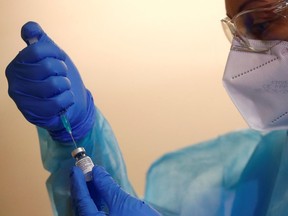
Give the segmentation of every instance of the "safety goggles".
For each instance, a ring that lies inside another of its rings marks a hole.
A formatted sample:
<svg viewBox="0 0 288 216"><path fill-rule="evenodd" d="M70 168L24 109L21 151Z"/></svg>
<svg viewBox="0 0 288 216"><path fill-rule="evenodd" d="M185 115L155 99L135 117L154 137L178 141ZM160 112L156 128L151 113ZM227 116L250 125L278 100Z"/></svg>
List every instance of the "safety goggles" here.
<svg viewBox="0 0 288 216"><path fill-rule="evenodd" d="M226 36L231 43L232 43L233 38L240 39L238 40L243 49L248 51L255 52L263 52L268 50L272 48L279 41L283 40L283 33L285 33L288 39L288 0L279 0L272 4L267 4L260 7L247 10L241 12L236 15L231 19L227 17L221 20L222 26ZM261 46L259 46L259 41L261 41Z"/></svg>

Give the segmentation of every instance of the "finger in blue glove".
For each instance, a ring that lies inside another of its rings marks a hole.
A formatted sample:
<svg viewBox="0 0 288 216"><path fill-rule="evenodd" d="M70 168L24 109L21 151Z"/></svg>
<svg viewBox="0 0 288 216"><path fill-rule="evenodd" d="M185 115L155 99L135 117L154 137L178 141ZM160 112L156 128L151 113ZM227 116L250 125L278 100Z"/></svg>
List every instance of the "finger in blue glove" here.
<svg viewBox="0 0 288 216"><path fill-rule="evenodd" d="M85 88L80 75L77 69L67 54L62 50L52 41L38 24L34 22L28 22L22 27L21 36L28 46L18 53L18 54L6 68L6 75L9 87L8 92L10 96L15 102L18 108L29 122L36 125L47 129L53 139L63 142L70 141L70 137L63 126L60 119L60 115L63 111L67 111L66 115L71 125L74 137L77 140L83 138L93 126L95 115L95 109L93 99L89 91ZM29 38L36 38L37 42L29 45Z"/></svg>
<svg viewBox="0 0 288 216"><path fill-rule="evenodd" d="M112 216L159 216L160 214L158 212L143 201L136 198L130 195L121 189L121 188L104 168L100 166L94 166L92 172L93 178L93 182L96 190L103 199L107 205L109 209L109 215Z"/></svg>
<svg viewBox="0 0 288 216"><path fill-rule="evenodd" d="M75 166L73 166L71 172L70 176L71 188L71 194L76 213L80 216L104 216L106 215L102 212L98 211L98 210L92 198L91 197L86 184L85 178L82 171L79 167Z"/></svg>

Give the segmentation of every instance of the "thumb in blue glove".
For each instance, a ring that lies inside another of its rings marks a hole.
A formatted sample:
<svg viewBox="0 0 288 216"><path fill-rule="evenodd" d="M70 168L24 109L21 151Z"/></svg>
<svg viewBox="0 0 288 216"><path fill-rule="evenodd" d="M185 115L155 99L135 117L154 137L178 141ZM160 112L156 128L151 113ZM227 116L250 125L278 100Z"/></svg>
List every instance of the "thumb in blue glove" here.
<svg viewBox="0 0 288 216"><path fill-rule="evenodd" d="M158 212L143 201L133 197L121 189L121 188L113 179L110 174L105 171L103 167L98 166L94 166L92 172L93 178L92 182L96 191L89 191L82 172L78 167L73 167L71 174L71 194L77 213L81 216L96 215L100 215L104 213L99 212L93 199L89 194L97 192L98 197L101 197L107 205L109 209L109 215L112 216L161 216Z"/></svg>
<svg viewBox="0 0 288 216"><path fill-rule="evenodd" d="M92 97L90 93L85 87L77 69L67 54L62 50L52 41L38 24L34 22L28 22L22 28L21 33L22 39L26 42L28 46L18 53L18 54L6 68L6 75L8 82L8 93L24 116L31 123L48 130L53 139L65 142L70 140L70 136L66 132L60 120L60 114L65 111L72 128L74 137L81 140L92 127L95 113L95 109ZM30 44L31 39L36 43Z"/></svg>

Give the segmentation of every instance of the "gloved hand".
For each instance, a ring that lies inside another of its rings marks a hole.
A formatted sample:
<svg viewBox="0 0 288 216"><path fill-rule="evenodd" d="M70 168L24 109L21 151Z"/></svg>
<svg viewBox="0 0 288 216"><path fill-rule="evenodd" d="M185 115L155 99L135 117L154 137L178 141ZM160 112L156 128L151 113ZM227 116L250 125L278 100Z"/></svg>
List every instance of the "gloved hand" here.
<svg viewBox="0 0 288 216"><path fill-rule="evenodd" d="M9 87L8 92L10 96L15 102L18 108L29 122L43 128L48 130L53 139L65 142L70 140L69 134L65 130L60 119L60 114L65 113L71 125L75 139L79 139L85 136L88 131L92 128L95 113L95 109L92 96L89 91L85 88L77 69L69 57L49 38L38 24L34 22L28 22L22 27L21 32L22 39L26 42L28 46L22 50L6 68L6 75ZM32 39L37 42L32 44L28 40Z"/></svg>
<svg viewBox="0 0 288 216"><path fill-rule="evenodd" d="M71 194L77 213L81 216L104 216L105 214L97 209L96 200L92 198L90 194L96 192L98 197L101 197L107 205L109 209L109 215L112 216L160 216L160 213L159 213L144 202L138 199L133 197L125 192L120 187L104 169L103 167L98 166L94 166L92 172L93 179L92 180L92 184L94 185L95 191L89 191L83 174L80 168L73 166L70 177L71 181Z"/></svg>

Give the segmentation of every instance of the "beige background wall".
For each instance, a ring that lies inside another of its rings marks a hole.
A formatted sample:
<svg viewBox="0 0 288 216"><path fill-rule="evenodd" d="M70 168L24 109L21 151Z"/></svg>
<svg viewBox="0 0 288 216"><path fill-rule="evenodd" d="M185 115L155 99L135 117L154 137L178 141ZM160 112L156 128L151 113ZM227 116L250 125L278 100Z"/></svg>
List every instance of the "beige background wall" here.
<svg viewBox="0 0 288 216"><path fill-rule="evenodd" d="M125 158L130 178L138 193L142 196L145 185L145 174L152 162L165 153L201 141L212 138L220 134L246 126L224 91L221 80L229 48L229 44L223 34L219 20L225 15L224 0L203 1L187 0L76 0L46 1L26 0L22 1L10 0L2 0L0 4L0 102L0 147L1 151L0 170L0 215L10 216L14 215L29 216L37 215L47 216L52 214L45 186L48 173L42 168L37 137L35 128L24 119L7 93L7 83L4 73L6 66L25 45L20 38L20 28L26 21L33 20L39 22L46 31L70 56L78 67L87 86L92 91L97 105L108 119L114 130Z"/></svg>

